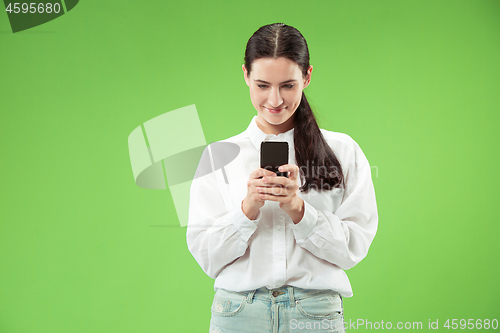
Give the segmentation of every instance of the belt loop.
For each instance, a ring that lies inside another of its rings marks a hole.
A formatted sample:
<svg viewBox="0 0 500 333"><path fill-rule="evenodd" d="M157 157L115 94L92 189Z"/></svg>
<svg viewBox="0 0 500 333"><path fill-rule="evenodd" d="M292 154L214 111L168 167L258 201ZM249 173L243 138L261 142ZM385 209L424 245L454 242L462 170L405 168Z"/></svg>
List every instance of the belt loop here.
<svg viewBox="0 0 500 333"><path fill-rule="evenodd" d="M292 307L296 306L295 305L294 288L293 286L288 286L289 300L291 308Z"/></svg>
<svg viewBox="0 0 500 333"><path fill-rule="evenodd" d="M247 301L250 305L252 303L254 295L255 295L256 289L251 291L247 294L246 299L247 297Z"/></svg>

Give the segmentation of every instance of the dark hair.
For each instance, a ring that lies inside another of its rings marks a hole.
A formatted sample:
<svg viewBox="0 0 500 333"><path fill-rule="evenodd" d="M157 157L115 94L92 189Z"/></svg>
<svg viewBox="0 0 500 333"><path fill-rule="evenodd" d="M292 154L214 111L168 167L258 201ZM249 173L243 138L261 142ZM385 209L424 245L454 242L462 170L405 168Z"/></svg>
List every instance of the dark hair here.
<svg viewBox="0 0 500 333"><path fill-rule="evenodd" d="M296 161L305 183L299 188L303 192L307 192L312 188L319 190L330 190L335 187L344 187L344 178L340 163L335 154L326 142L320 130L313 113L303 91L301 101L294 115L294 141ZM285 57L297 63L305 78L309 65L309 53L306 40L296 28L280 23L274 23L259 28L249 39L246 48L244 62L249 75L253 61L262 58L272 58Z"/></svg>

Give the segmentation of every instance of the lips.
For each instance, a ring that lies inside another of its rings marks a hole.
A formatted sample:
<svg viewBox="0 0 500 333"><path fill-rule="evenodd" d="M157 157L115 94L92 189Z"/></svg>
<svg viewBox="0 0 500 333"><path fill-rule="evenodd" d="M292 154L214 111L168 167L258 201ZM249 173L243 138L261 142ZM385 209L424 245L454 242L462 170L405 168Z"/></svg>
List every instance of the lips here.
<svg viewBox="0 0 500 333"><path fill-rule="evenodd" d="M267 110L271 113L279 113L285 109L285 108L274 109L268 108L266 107Z"/></svg>

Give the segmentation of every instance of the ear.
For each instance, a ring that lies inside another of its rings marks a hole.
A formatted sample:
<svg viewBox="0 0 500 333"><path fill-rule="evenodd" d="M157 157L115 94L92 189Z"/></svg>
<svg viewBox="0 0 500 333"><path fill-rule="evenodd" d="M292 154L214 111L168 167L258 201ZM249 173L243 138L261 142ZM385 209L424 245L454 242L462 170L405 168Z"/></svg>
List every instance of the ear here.
<svg viewBox="0 0 500 333"><path fill-rule="evenodd" d="M244 74L244 78L247 85L248 86L249 86L249 82L248 73L246 68L244 64L243 63L242 67Z"/></svg>
<svg viewBox="0 0 500 333"><path fill-rule="evenodd" d="M310 84L312 71L314 66L310 65L307 71L306 78L305 76L304 83L304 88L305 88Z"/></svg>

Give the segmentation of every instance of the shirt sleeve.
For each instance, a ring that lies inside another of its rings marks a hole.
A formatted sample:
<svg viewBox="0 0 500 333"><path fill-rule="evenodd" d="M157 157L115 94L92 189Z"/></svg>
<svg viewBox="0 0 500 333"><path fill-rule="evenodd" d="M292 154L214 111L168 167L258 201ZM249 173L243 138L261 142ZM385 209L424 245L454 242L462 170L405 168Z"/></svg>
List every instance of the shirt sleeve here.
<svg viewBox="0 0 500 333"><path fill-rule="evenodd" d="M341 204L335 212L315 209L311 204L304 200L304 216L300 222L291 226L293 232L298 245L307 250L316 256L338 266L343 269L348 269L353 267L365 257L376 233L378 224L378 216L374 188L371 176L371 169L368 161L359 146L351 139L355 148L347 161L342 161L345 180L344 196Z"/></svg>
<svg viewBox="0 0 500 333"><path fill-rule="evenodd" d="M214 280L224 267L243 255L247 250L250 238L255 231L262 215L260 211L256 220L250 220L242 211L241 203L233 207L227 207L220 193L221 189L218 185L216 173L223 170L199 171L213 168L213 159L207 146L204 151L190 189L190 199L187 231L186 236L188 249L206 274Z"/></svg>

